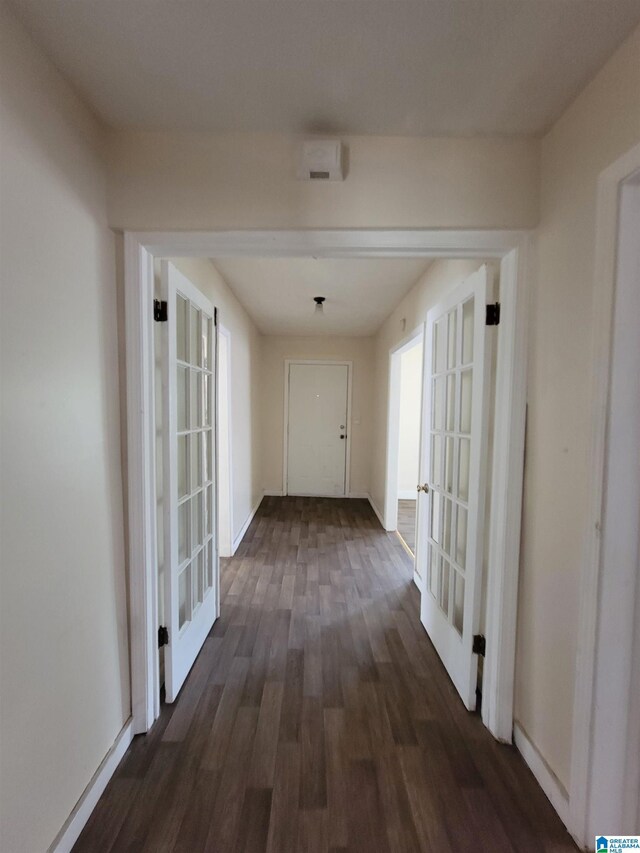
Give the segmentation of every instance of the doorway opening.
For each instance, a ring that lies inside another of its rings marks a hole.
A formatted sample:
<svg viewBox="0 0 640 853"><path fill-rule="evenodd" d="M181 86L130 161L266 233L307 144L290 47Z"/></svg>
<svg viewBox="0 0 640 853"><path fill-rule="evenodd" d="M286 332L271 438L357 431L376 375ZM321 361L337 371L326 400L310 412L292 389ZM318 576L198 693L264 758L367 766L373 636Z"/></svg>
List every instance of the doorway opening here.
<svg viewBox="0 0 640 853"><path fill-rule="evenodd" d="M391 350L389 358L389 404L388 421L386 529L396 531L406 549L414 560L414 580L421 589L421 580L415 561L417 532L416 528L417 486L419 482L421 417L423 374L423 332L421 327L398 347Z"/></svg>
<svg viewBox="0 0 640 853"><path fill-rule="evenodd" d="M526 386L526 334L525 255L527 235L516 232L462 232L436 230L383 232L358 230L339 232L220 232L181 234L125 233L125 298L127 349L127 398L129 478L131 644L133 725L135 733L148 731L160 712L157 665L158 621L157 595L155 449L153 366L155 362L153 258L278 257L344 258L348 257L499 258L503 291L501 295L502 327L498 349L494 440L503 448L499 465L493 461L489 552L493 571L487 592L487 652L483 690L482 720L497 739L511 742L513 723L513 663L515 655L515 635ZM349 418L344 441L349 454Z"/></svg>

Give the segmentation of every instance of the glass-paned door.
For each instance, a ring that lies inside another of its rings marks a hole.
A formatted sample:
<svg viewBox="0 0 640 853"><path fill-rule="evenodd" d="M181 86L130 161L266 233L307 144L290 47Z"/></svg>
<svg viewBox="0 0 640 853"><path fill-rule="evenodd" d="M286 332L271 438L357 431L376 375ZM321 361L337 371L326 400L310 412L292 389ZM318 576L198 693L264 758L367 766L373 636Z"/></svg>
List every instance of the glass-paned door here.
<svg viewBox="0 0 640 853"><path fill-rule="evenodd" d="M418 503L418 561L422 580L421 620L467 708L474 709L476 702L477 659L472 651L473 637L478 631L480 618L486 479L488 393L490 378L490 355L485 326L489 272L484 265L427 314L424 359L423 415L421 446L421 473Z"/></svg>
<svg viewBox="0 0 640 853"><path fill-rule="evenodd" d="M165 685L167 702L174 701L218 614L219 582L216 517L216 453L215 430L216 332L214 308L198 289L168 261L162 262L162 294L167 303L168 321L164 324L163 371L163 421L165 432L164 481L165 613L170 640L165 648Z"/></svg>

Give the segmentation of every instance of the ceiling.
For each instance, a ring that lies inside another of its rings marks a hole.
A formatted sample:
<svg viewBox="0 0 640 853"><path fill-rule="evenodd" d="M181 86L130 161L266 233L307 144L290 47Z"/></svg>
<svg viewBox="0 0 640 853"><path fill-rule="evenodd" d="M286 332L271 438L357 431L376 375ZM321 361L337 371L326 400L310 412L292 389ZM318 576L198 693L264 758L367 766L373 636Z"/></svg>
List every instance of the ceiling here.
<svg viewBox="0 0 640 853"><path fill-rule="evenodd" d="M421 135L538 134L547 129L640 19L640 0L232 0L13 0L13 6L42 46L100 116L111 126L159 129Z"/></svg>
<svg viewBox="0 0 640 853"><path fill-rule="evenodd" d="M423 258L338 259L284 258L273 259L233 258L212 261L263 334L278 335L327 335L362 336L374 334L431 263ZM313 296L326 296L323 316L315 315Z"/></svg>

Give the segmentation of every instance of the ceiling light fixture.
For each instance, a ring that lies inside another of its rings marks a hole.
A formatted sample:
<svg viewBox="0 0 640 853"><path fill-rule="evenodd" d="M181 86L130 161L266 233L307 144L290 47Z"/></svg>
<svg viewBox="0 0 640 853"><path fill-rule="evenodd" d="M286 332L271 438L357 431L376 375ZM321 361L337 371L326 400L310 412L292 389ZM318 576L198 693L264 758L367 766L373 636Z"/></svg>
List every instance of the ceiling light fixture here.
<svg viewBox="0 0 640 853"><path fill-rule="evenodd" d="M316 303L314 313L317 315L324 315L324 310L323 304L325 301L325 297L321 296L314 297L314 302Z"/></svg>

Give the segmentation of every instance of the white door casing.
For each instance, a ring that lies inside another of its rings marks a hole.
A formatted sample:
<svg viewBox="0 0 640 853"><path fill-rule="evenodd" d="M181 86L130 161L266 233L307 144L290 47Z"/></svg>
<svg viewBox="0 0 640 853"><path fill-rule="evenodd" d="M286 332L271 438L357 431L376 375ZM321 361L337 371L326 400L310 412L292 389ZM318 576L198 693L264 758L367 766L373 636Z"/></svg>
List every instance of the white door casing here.
<svg viewBox="0 0 640 853"><path fill-rule="evenodd" d="M168 321L164 325L163 369L164 478L165 617L167 621L168 643L165 649L165 682L167 703L174 701L218 614L219 576L217 539L216 450L216 396L215 389L217 342L214 308L198 289L169 262L162 261L162 292L167 304Z"/></svg>
<svg viewBox="0 0 640 853"><path fill-rule="evenodd" d="M231 256L238 257L367 257L494 258L500 262L501 300L501 325L497 356L495 437L501 452L494 456L492 472L490 559L492 570L487 589L487 647L483 680L482 719L497 739L511 742L513 723L513 694L525 424L529 287L533 274L530 259L530 233L516 230L468 230L433 228L429 229L367 229L264 231L254 229L198 232L126 231L124 237L127 422L127 466L129 537L129 571L132 717L134 733L147 732L160 714L157 642L158 634L156 534L154 363L154 258ZM283 466L286 474L286 436ZM347 461L347 493L349 488L349 465Z"/></svg>
<svg viewBox="0 0 640 853"><path fill-rule="evenodd" d="M349 366L343 363L316 363L290 362L288 366L287 382L286 477L286 494L343 497L346 493L347 453L348 430Z"/></svg>
<svg viewBox="0 0 640 853"><path fill-rule="evenodd" d="M486 306L490 282L488 268L483 266L455 289L427 314L424 355L422 436L421 445L420 484L424 488L419 493L417 558L423 583L421 603L421 619L466 707L472 711L476 706L477 659L472 650L474 635L478 633L481 603L487 466L488 404L490 369L490 349L486 332Z"/></svg>

